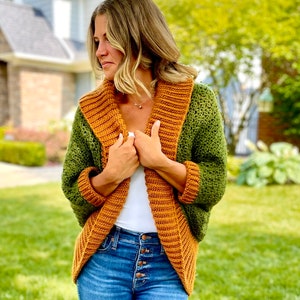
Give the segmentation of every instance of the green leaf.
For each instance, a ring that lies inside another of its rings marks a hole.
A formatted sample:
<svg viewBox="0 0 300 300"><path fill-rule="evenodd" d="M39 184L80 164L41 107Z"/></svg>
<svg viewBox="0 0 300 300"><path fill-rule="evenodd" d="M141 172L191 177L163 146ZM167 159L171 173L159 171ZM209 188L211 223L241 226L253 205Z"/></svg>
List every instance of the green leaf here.
<svg viewBox="0 0 300 300"><path fill-rule="evenodd" d="M265 165L261 167L258 170L258 176L264 178L266 178L272 175L273 171L273 169L272 168Z"/></svg>
<svg viewBox="0 0 300 300"><path fill-rule="evenodd" d="M241 172L238 176L236 180L236 182L238 185L242 185L246 184L246 172Z"/></svg>
<svg viewBox="0 0 300 300"><path fill-rule="evenodd" d="M246 183L250 186L255 186L257 184L258 178L256 173L256 169L251 169L251 171L250 169L246 175Z"/></svg>
<svg viewBox="0 0 300 300"><path fill-rule="evenodd" d="M274 143L270 145L270 151L276 155L279 156L290 156L292 155L292 151L294 146L292 144L284 142L277 142L279 143Z"/></svg>
<svg viewBox="0 0 300 300"><path fill-rule="evenodd" d="M291 168L287 169L287 174L289 179L293 182L297 184L300 184L300 166L297 167L293 168Z"/></svg>
<svg viewBox="0 0 300 300"><path fill-rule="evenodd" d="M255 185L256 188L260 188L268 184L270 182L266 179L259 179Z"/></svg>
<svg viewBox="0 0 300 300"><path fill-rule="evenodd" d="M274 182L279 184L283 184L287 182L287 175L285 171L278 169L276 169L273 176Z"/></svg>
<svg viewBox="0 0 300 300"><path fill-rule="evenodd" d="M251 156L240 165L240 169L241 171L245 171L250 168L256 165L255 164L255 163Z"/></svg>
<svg viewBox="0 0 300 300"><path fill-rule="evenodd" d="M270 153L264 152L258 152L253 154L253 160L257 166L260 166L265 165L269 163L274 161L275 159L274 155Z"/></svg>

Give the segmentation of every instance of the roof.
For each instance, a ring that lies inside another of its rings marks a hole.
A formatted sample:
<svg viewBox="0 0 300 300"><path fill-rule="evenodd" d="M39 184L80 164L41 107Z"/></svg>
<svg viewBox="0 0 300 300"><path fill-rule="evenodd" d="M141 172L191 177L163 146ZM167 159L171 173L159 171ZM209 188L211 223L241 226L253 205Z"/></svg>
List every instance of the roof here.
<svg viewBox="0 0 300 300"><path fill-rule="evenodd" d="M10 2L0 0L0 28L8 43L14 53L33 56L64 60L87 59L87 55L83 43L59 39L54 34L49 23L41 11L30 6L17 4Z"/></svg>

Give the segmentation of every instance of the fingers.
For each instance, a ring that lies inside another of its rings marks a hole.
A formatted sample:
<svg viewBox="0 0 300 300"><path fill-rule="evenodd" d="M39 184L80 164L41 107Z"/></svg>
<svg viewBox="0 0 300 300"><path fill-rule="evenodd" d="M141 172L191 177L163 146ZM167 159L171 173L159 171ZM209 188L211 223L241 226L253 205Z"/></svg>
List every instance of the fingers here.
<svg viewBox="0 0 300 300"><path fill-rule="evenodd" d="M120 147L123 143L124 138L122 132L121 134L120 132L119 137L115 144L113 145L117 148Z"/></svg>
<svg viewBox="0 0 300 300"><path fill-rule="evenodd" d="M124 143L124 137L122 133L120 133L118 138L114 145L113 146L113 147L118 148L122 146L124 144L122 143L129 145L133 145L134 143L135 136L133 132L129 132L128 137L126 141L125 143Z"/></svg>
<svg viewBox="0 0 300 300"><path fill-rule="evenodd" d="M134 144L135 136L136 135L132 132L129 132L127 140L124 144L127 144L131 146Z"/></svg>
<svg viewBox="0 0 300 300"><path fill-rule="evenodd" d="M159 120L156 120L153 125L151 129L151 137L159 137L160 120L159 122Z"/></svg>

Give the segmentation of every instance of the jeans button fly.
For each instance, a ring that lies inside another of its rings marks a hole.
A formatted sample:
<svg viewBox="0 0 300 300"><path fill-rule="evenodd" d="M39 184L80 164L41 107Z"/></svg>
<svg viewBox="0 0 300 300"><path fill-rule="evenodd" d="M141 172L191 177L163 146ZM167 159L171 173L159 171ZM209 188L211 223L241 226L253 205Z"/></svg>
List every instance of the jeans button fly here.
<svg viewBox="0 0 300 300"><path fill-rule="evenodd" d="M145 261L139 261L138 264L138 266L142 266L147 264L147 262Z"/></svg>
<svg viewBox="0 0 300 300"><path fill-rule="evenodd" d="M141 249L140 253L142 254L151 252L147 249L145 248L144 248L142 249Z"/></svg>

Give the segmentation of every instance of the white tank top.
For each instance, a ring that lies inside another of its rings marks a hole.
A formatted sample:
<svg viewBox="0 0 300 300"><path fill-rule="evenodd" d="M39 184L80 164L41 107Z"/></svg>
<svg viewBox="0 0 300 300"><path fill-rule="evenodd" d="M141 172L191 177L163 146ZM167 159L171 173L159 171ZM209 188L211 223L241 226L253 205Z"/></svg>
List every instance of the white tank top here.
<svg viewBox="0 0 300 300"><path fill-rule="evenodd" d="M119 216L114 224L125 229L138 232L157 232L157 231L151 210L148 197L147 188L145 183L145 179L144 168L140 165L132 176L130 180L129 190L127 198L123 208Z"/></svg>

